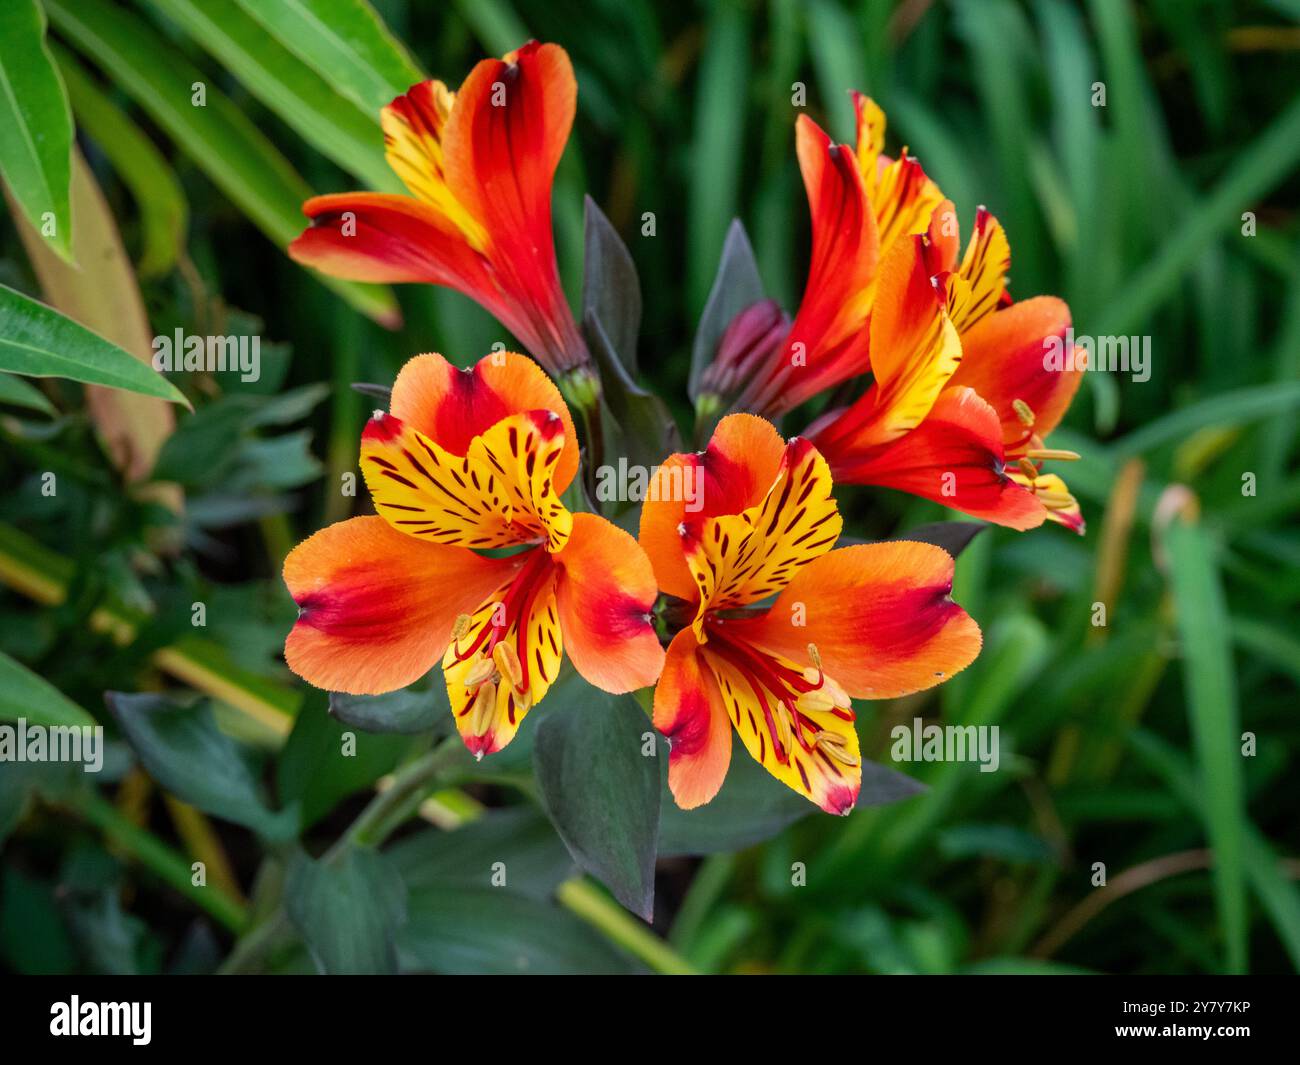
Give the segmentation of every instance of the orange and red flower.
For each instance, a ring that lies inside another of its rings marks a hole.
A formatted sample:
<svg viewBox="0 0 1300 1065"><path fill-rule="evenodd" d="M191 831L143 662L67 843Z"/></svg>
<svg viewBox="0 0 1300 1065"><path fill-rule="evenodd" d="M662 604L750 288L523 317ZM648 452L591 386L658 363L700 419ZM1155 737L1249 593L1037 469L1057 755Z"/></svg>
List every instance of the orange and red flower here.
<svg viewBox="0 0 1300 1065"><path fill-rule="evenodd" d="M412 194L348 193L313 197L303 207L312 224L288 248L294 259L342 279L373 282L423 282L452 287L476 300L502 322L543 366L558 376L590 360L560 286L551 222L551 184L573 123L577 86L568 56L559 45L530 42L503 59L480 61L455 93L435 79L414 86L382 111L388 162Z"/></svg>
<svg viewBox="0 0 1300 1065"><path fill-rule="evenodd" d="M1071 319L1065 303L1049 296L1013 303L1006 286L1011 250L1000 224L982 208L960 263L955 209L906 149L896 159L883 154L886 116L870 98L856 92L857 150L835 144L805 116L797 124L797 146L813 217L813 260L801 306L784 341L764 338L765 361L736 399L734 408L779 414L840 383L870 374L872 384L854 403L825 412L807 431L840 481L901 489L1016 529L1031 528L1049 518L1082 532L1082 513L1059 476L1042 472L1043 461L1076 457L1044 446L1044 438L1060 422L1080 384L1083 358L1077 350L1053 361L1050 349L1063 347Z"/></svg>
<svg viewBox="0 0 1300 1065"><path fill-rule="evenodd" d="M772 355L735 397L734 408L773 416L792 409L808 399L870 369L869 323L879 274L885 258L902 235L924 230L934 209L944 200L942 194L906 149L896 160L883 154L885 118L870 98L854 93L857 121L857 148L836 143L806 115L796 122L796 149L812 216L812 250L808 278L798 312L783 341L770 343Z"/></svg>
<svg viewBox="0 0 1300 1065"><path fill-rule="evenodd" d="M1063 347L1071 323L1067 305L1052 296L1012 303L1006 290L1009 245L997 220L981 208L971 240L959 264L954 208L947 200L936 209L924 235L910 234L896 242L883 263L869 330L873 383L852 405L823 414L808 431L841 481L901 489L1018 530L1032 528L1049 518L1082 533L1084 525L1079 506L1059 476L1041 471L1045 460L1075 458L1074 453L1046 448L1043 439L1059 423L1081 383L1082 354L1052 361L1052 345Z"/></svg>
<svg viewBox="0 0 1300 1065"><path fill-rule="evenodd" d="M733 727L751 756L781 781L833 814L852 810L861 784L861 762L850 697L889 698L932 687L974 661L982 641L977 625L950 597L954 560L939 547L913 542L877 543L832 550L842 528L826 462L807 440L782 441L770 422L739 413L722 419L705 451L669 457L642 510L640 537L662 591L685 602L683 626L672 639L654 700L654 724L670 739L669 785L679 806L689 809L710 801L721 786L730 762ZM685 480L685 467L694 467L700 508L691 513L670 487Z"/></svg>
<svg viewBox="0 0 1300 1065"><path fill-rule="evenodd" d="M357 694L379 694L407 686L441 662L456 724L468 748L479 756L497 751L512 739L524 717L555 681L565 652L583 678L606 691L624 692L655 683L665 658L651 621L657 589L651 564L632 537L598 515L569 513L559 498L578 470L578 451L572 420L556 388L537 366L519 354L488 355L471 370L457 370L438 354L419 355L407 363L394 384L390 413L377 412L362 434L361 467L379 516L356 517L328 527L301 543L286 559L283 575L300 615L285 644L288 666L318 688ZM489 557L481 551L515 548L514 553Z"/></svg>

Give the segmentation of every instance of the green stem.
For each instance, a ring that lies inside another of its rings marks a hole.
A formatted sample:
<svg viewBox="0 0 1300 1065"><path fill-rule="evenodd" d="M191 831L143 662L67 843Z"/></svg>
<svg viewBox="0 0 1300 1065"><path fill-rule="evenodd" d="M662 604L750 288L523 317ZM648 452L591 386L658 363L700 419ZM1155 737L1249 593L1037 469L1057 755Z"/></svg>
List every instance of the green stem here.
<svg viewBox="0 0 1300 1065"><path fill-rule="evenodd" d="M281 906L236 942L231 952L217 970L217 975L232 975L256 971L259 962L280 944L289 942L293 930L286 911Z"/></svg>
<svg viewBox="0 0 1300 1065"><path fill-rule="evenodd" d="M583 366L556 380L562 394L577 415L583 444L586 450L584 466L585 480L588 494L595 497L596 472L604 461L604 442L601 418L601 388L599 379L590 366Z"/></svg>
<svg viewBox="0 0 1300 1065"><path fill-rule="evenodd" d="M403 806L426 785L434 781L447 764L455 760L463 746L458 736L452 736L399 770L388 787L374 796L352 824L327 853L323 860L329 860L349 845L378 847L397 826L390 814Z"/></svg>
<svg viewBox="0 0 1300 1065"><path fill-rule="evenodd" d="M212 917L231 931L238 932L246 925L246 908L216 887L197 886L193 883L191 866L185 857L168 846L147 830L131 822L110 802L94 792L87 792L70 799L67 803L75 813L101 830L112 841L123 847L163 881L192 900Z"/></svg>
<svg viewBox="0 0 1300 1065"><path fill-rule="evenodd" d="M640 922L586 879L574 878L560 883L555 895L561 904L594 927L613 943L637 957L657 972L672 975L694 975L695 971L672 947L651 932Z"/></svg>

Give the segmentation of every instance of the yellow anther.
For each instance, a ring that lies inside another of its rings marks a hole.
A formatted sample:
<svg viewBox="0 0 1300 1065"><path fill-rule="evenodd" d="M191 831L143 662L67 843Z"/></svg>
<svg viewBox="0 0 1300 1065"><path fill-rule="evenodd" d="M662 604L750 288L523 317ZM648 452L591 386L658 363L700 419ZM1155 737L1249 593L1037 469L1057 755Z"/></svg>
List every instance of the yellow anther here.
<svg viewBox="0 0 1300 1065"><path fill-rule="evenodd" d="M480 736L486 733L495 715L497 700L497 686L493 683L484 683L479 687L469 714L470 726L474 735Z"/></svg>
<svg viewBox="0 0 1300 1065"><path fill-rule="evenodd" d="M523 675L521 665L517 654L513 646L504 642L498 642L493 650L492 656L497 668L503 676L509 680L513 688L517 691L521 689L523 684Z"/></svg>
<svg viewBox="0 0 1300 1065"><path fill-rule="evenodd" d="M485 656L474 661L463 677L464 686L468 689L476 688L494 675L496 668L492 659Z"/></svg>
<svg viewBox="0 0 1300 1065"><path fill-rule="evenodd" d="M1028 457L1035 460L1075 461L1080 459L1080 455L1073 451L1062 449L1033 449L1026 452Z"/></svg>
<svg viewBox="0 0 1300 1065"><path fill-rule="evenodd" d="M802 693L799 700L801 708L809 712L829 712L835 708L835 704L833 696L827 685L824 684L820 687Z"/></svg>
<svg viewBox="0 0 1300 1065"><path fill-rule="evenodd" d="M1013 400L1012 405L1015 412L1019 420L1025 427L1030 428L1035 424L1035 417L1034 413L1027 403L1018 398Z"/></svg>
<svg viewBox="0 0 1300 1065"><path fill-rule="evenodd" d="M807 650L810 660L819 672L822 668L822 660L818 649L815 643L809 642L807 646Z"/></svg>
<svg viewBox="0 0 1300 1065"><path fill-rule="evenodd" d="M816 735L814 742L817 747L832 758L847 766L860 766L860 758L850 752L847 747L845 739L838 734L828 731L821 731Z"/></svg>
<svg viewBox="0 0 1300 1065"><path fill-rule="evenodd" d="M838 709L846 710L851 708L851 699L843 687L831 677L826 676L824 686L828 691L834 704Z"/></svg>
<svg viewBox="0 0 1300 1065"><path fill-rule="evenodd" d="M467 614L459 614L455 620L451 634L453 641L457 641L467 633L471 624L472 618Z"/></svg>

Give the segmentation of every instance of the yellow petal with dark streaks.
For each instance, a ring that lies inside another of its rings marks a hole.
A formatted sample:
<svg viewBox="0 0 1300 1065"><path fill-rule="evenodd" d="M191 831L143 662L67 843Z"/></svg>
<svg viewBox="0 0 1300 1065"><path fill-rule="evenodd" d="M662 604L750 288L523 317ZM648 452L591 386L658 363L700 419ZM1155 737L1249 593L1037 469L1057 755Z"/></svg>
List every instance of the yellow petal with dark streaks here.
<svg viewBox="0 0 1300 1065"><path fill-rule="evenodd" d="M1006 280L1010 265L1010 248L1005 232L995 217L981 207L977 213L975 227L957 274L960 283L953 286L949 296L949 316L959 333L964 333L980 320L998 309L1006 293Z"/></svg>
<svg viewBox="0 0 1300 1065"><path fill-rule="evenodd" d="M379 514L398 530L421 539L477 549L487 549L545 540L552 551L559 550L568 539L573 520L554 491L551 472L564 446L563 422L551 412L535 411L508 416L471 442L464 456L456 456L395 416L378 412L363 432L360 465Z"/></svg>
<svg viewBox="0 0 1300 1065"><path fill-rule="evenodd" d="M726 712L751 757L777 779L830 813L847 814L855 805L861 782L861 757L853 713L841 689L828 678L814 691L799 692L780 680L813 669L757 650L714 640L703 649L704 658L715 675Z"/></svg>
<svg viewBox="0 0 1300 1065"><path fill-rule="evenodd" d="M704 641L703 617L707 611L749 605L782 590L800 568L831 549L843 527L832 493L832 479L826 462L809 441L796 438L788 443L778 476L761 501L739 514L718 516L683 524L681 531L686 562L701 594L694 631Z"/></svg>
<svg viewBox="0 0 1300 1065"><path fill-rule="evenodd" d="M556 567L548 552L536 546L514 577L485 600L460 627L443 657L444 678L456 725L468 749L477 756L494 753L511 742L528 711L543 698L558 675L564 653L556 596Z"/></svg>

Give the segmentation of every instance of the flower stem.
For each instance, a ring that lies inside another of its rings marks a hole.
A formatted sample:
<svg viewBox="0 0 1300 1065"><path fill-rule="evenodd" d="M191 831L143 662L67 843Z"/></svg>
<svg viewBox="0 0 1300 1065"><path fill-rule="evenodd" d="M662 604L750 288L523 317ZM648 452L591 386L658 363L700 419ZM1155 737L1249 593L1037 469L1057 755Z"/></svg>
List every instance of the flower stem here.
<svg viewBox="0 0 1300 1065"><path fill-rule="evenodd" d="M573 878L561 883L555 892L558 901L576 915L596 928L611 942L632 954L658 973L677 975L692 975L696 972L671 946L648 930L644 925L584 878Z"/></svg>
<svg viewBox="0 0 1300 1065"><path fill-rule="evenodd" d="M393 776L389 785L375 795L345 832L332 846L322 860L328 861L349 845L378 847L401 822L391 815L405 805L425 786L435 780L441 771L458 756L463 746L459 736L453 735L431 750L403 767Z"/></svg>

